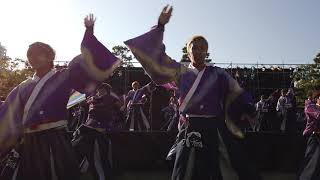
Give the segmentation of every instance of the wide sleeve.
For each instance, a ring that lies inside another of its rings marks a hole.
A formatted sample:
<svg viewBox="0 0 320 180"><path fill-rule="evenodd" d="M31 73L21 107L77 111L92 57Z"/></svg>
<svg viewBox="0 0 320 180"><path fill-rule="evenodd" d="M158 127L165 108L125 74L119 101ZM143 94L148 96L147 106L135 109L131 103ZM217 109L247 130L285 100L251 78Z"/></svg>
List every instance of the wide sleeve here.
<svg viewBox="0 0 320 180"><path fill-rule="evenodd" d="M20 87L18 86L12 90L8 96L5 101L1 106L0 111L0 156L2 155L1 154L6 152L13 146L14 146L20 136L21 136L23 128L22 122L23 110L24 107L21 99L19 94L20 92Z"/></svg>
<svg viewBox="0 0 320 180"><path fill-rule="evenodd" d="M244 138L244 135L240 128L243 124L247 124L249 122L244 122L241 118L245 115L252 117L255 112L255 109L253 104L253 100L251 94L241 88L237 81L233 78L226 72L224 71L222 77L224 79L226 92L224 100L225 114L225 121L228 128L233 134L241 138Z"/></svg>
<svg viewBox="0 0 320 180"><path fill-rule="evenodd" d="M93 92L100 83L107 79L120 64L121 61L116 57L94 36L93 31L93 27L88 27L84 35L81 45L81 55L76 56L69 64L68 68L69 78L70 84L72 88L82 93L88 94Z"/></svg>
<svg viewBox="0 0 320 180"><path fill-rule="evenodd" d="M310 105L306 105L305 112L310 119L314 119L318 121L319 121L320 116L320 112L316 106Z"/></svg>
<svg viewBox="0 0 320 180"><path fill-rule="evenodd" d="M163 84L168 83L174 81L178 83L179 81L180 74L186 71L186 67L172 59L167 55L165 51L165 47L163 43L163 38L164 28L157 26L150 31L142 35L126 41L124 43L129 47L133 54L153 81L157 84Z"/></svg>
<svg viewBox="0 0 320 180"><path fill-rule="evenodd" d="M145 95L150 95L151 92L155 90L156 87L155 86L154 82L151 82L147 84L139 89L135 92L134 99L131 99L135 102L140 101L143 97Z"/></svg>

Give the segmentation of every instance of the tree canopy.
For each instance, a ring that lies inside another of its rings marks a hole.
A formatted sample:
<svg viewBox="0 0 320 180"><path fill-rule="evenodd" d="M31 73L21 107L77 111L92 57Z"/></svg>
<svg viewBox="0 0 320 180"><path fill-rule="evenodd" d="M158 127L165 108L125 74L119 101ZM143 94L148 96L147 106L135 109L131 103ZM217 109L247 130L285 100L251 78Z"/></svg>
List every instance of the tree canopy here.
<svg viewBox="0 0 320 180"><path fill-rule="evenodd" d="M301 102L303 102L307 97L308 92L310 91L316 86L320 85L320 52L315 56L314 60L313 58L314 63L300 66L295 70L294 75L295 87L297 88L298 92L298 100Z"/></svg>

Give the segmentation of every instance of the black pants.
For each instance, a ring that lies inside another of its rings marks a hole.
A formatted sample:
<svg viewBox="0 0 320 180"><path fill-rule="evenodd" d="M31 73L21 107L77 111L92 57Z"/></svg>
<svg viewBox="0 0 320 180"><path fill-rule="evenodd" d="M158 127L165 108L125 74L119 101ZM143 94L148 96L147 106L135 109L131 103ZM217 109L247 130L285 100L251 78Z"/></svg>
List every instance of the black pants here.
<svg viewBox="0 0 320 180"><path fill-rule="evenodd" d="M245 149L244 148L244 141L233 135L227 128L225 123L220 123L219 126L219 133L226 147L232 168L234 169L237 174L239 178L239 180L261 180L261 177L256 168L255 164L251 161L249 156Z"/></svg>
<svg viewBox="0 0 320 180"><path fill-rule="evenodd" d="M111 142L109 138L105 133L99 132L94 129L85 126L81 126L74 134L74 139L72 140L72 144L75 150L77 155L81 173L81 177L90 179L94 179L98 180L103 179L112 179L112 170L111 147Z"/></svg>
<svg viewBox="0 0 320 180"><path fill-rule="evenodd" d="M150 124L143 110L143 106L141 105L133 105L133 106L129 111L126 120L126 128L131 131L140 131L145 130L149 131L150 129Z"/></svg>
<svg viewBox="0 0 320 180"><path fill-rule="evenodd" d="M300 170L298 174L298 180L319 180L320 178L320 150L319 135L313 134L308 138L304 159Z"/></svg>
<svg viewBox="0 0 320 180"><path fill-rule="evenodd" d="M67 133L65 129L56 128L39 132L31 133L24 135L23 142L21 146L20 157L21 158L18 166L16 179L20 180L31 179L44 180L53 179L54 176L56 179L61 180L79 179L79 172L78 165L74 151L70 142L70 138Z"/></svg>
<svg viewBox="0 0 320 180"><path fill-rule="evenodd" d="M222 177L219 165L218 136L218 124L216 119L198 118L189 119L189 123L186 130L185 137L177 144L176 149L176 156L172 176L172 180L192 179L193 180L208 180L212 179L217 180L222 180Z"/></svg>
<svg viewBox="0 0 320 180"><path fill-rule="evenodd" d="M243 146L243 141L232 134L227 128L223 120L203 118L191 118L185 131L185 137L181 133L178 137L180 139L174 147L170 150L175 150L175 162L172 176L172 180L178 180L187 178L196 180L199 179L208 179L221 180L222 178L219 161L219 140L218 131L226 147L232 168L235 170L240 180L262 180L257 170L254 165L250 160ZM200 132L201 137L193 138L189 135L193 132ZM193 143L193 147L190 143L190 138ZM173 157L171 153L169 158Z"/></svg>

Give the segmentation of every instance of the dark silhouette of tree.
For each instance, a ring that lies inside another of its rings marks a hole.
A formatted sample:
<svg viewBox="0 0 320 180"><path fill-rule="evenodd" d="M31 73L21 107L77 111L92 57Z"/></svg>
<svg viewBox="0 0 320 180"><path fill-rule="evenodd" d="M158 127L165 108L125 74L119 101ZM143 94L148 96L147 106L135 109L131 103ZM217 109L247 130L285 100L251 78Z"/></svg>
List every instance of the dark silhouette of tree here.
<svg viewBox="0 0 320 180"><path fill-rule="evenodd" d="M113 54L124 62L123 66L129 67L133 67L133 62L132 64L133 57L130 53L132 52L125 46L117 45L119 46L115 46L112 48L112 52Z"/></svg>

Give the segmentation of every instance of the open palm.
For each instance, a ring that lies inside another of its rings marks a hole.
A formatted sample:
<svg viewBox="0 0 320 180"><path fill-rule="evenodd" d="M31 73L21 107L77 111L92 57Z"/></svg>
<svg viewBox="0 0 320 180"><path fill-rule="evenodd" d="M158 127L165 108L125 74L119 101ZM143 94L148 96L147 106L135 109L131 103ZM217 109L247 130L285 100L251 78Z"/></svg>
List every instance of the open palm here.
<svg viewBox="0 0 320 180"><path fill-rule="evenodd" d="M86 27L90 27L94 26L96 19L93 14L90 14L86 16L84 20L84 23Z"/></svg>

